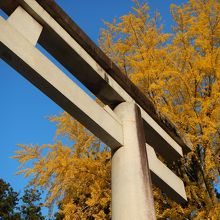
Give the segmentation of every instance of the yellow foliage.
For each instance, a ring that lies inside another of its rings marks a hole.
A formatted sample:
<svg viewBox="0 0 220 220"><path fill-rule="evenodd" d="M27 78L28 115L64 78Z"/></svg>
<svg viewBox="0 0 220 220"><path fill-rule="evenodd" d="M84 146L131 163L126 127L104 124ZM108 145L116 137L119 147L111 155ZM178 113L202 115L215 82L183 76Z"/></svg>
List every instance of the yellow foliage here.
<svg viewBox="0 0 220 220"><path fill-rule="evenodd" d="M137 9L139 13L134 13L123 16L119 23L107 24L107 30L102 31L103 35L100 42L103 49L145 94L155 105L160 117L169 119L176 127L179 132L187 135L192 142L194 151L173 167L172 168L181 175L186 184L186 189L189 200L188 204L183 207L174 203L166 198L161 199L162 194L155 196L158 218L183 219L207 219L213 207L218 207L219 203L214 190L214 184L217 180L220 169L219 158L220 154L219 111L219 101L220 45L220 2L215 0L190 0L181 6L171 5L171 12L175 23L172 34L166 34L162 31L158 13L152 18L149 17L148 6L138 4L137 8L141 7L143 10ZM111 46L107 47L105 35L111 36ZM211 217L218 220L220 218L217 214ZM123 50L121 45L125 45L126 50Z"/></svg>
<svg viewBox="0 0 220 220"><path fill-rule="evenodd" d="M53 145L41 146L26 146L20 145L21 150L17 151L15 158L19 159L19 163L23 164L30 160L34 159L34 163L32 168L28 168L23 171L26 176L32 175L32 180L30 184L43 189L48 192L45 206L51 206L54 204L60 204L61 208L60 212L65 214L65 220L70 219L86 219L92 216L96 216L97 219L110 219L110 151L104 146L99 141L77 122L66 113L64 113L58 117L52 117L51 121L57 122L57 134L67 136L73 143L72 147L65 146L59 141Z"/></svg>

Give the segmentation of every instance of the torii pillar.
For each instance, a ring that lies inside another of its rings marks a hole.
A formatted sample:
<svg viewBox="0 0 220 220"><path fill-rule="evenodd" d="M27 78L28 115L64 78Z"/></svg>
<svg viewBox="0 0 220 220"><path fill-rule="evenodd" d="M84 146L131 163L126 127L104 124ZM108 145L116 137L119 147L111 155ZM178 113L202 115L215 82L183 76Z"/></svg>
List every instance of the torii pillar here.
<svg viewBox="0 0 220 220"><path fill-rule="evenodd" d="M146 145L142 120L140 110L136 104L125 102L117 106L114 111L118 116L122 122L124 139L124 145L112 153L112 220L156 220L153 197L151 180L147 158Z"/></svg>

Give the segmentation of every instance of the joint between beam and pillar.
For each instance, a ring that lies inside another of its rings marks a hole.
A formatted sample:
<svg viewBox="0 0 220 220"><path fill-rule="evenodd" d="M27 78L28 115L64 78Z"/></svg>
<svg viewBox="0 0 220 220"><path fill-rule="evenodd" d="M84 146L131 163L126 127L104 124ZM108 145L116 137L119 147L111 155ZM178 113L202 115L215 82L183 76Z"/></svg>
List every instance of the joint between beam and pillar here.
<svg viewBox="0 0 220 220"><path fill-rule="evenodd" d="M118 105L114 110L115 114L121 119L123 130L123 141L124 145L118 149L112 152L112 220L156 220L155 214L151 180L147 158L143 125L140 110L136 104L125 102Z"/></svg>

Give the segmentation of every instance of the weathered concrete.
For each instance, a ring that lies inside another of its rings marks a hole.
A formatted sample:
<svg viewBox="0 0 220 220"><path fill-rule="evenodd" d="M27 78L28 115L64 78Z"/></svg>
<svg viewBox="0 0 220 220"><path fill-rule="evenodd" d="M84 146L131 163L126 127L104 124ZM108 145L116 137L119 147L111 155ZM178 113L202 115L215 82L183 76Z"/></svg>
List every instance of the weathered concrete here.
<svg viewBox="0 0 220 220"><path fill-rule="evenodd" d="M146 142L154 148L157 153L164 157L168 162L171 161L176 161L179 156L183 157L183 151L179 144L173 139L169 136L167 132L160 126L156 122L148 113L141 108L141 113L144 123L145 134ZM171 146L173 147L167 147L167 145ZM160 136L157 135L160 134Z"/></svg>
<svg viewBox="0 0 220 220"><path fill-rule="evenodd" d="M124 146L112 152L112 220L152 220L156 219L151 185L151 181L147 159L147 155L142 121L140 111L136 104L130 103L120 103L114 111L119 117L123 124Z"/></svg>
<svg viewBox="0 0 220 220"><path fill-rule="evenodd" d="M100 106L58 68L34 46L30 39L26 37L21 33L9 22L0 17L0 57L13 67L61 107L69 113L98 137L105 143L113 148L117 148L123 145L123 141L122 126L117 119L114 118L114 112L110 114ZM37 27L33 33L40 31L37 25L34 27ZM22 16L30 16L24 13ZM27 19L23 18L21 19L25 20ZM26 28L30 28L27 25Z"/></svg>
<svg viewBox="0 0 220 220"><path fill-rule="evenodd" d="M146 144L147 153L149 166L150 167L152 182L157 186L171 198L177 202L180 203L185 203L187 200L186 194L184 186L183 181L177 176L163 163L158 159L154 150L150 145Z"/></svg>
<svg viewBox="0 0 220 220"><path fill-rule="evenodd" d="M19 33L20 33L28 40L34 45L36 45L37 42L42 31L43 27L30 15L20 6L9 16L9 17L7 21L16 29L17 29Z"/></svg>
<svg viewBox="0 0 220 220"><path fill-rule="evenodd" d="M103 102L111 106L114 106L124 101L133 102L137 101L129 95L108 73L73 37L46 11L34 0L21 0L20 3L33 17L43 25L43 31L39 41L47 50L73 74ZM178 143L161 127L161 122L152 118L152 113L150 116L141 106L142 115L144 122L146 138L147 143L151 145L155 149L157 153L161 154L167 161L173 161L183 156L182 149ZM188 148L183 144L186 153Z"/></svg>

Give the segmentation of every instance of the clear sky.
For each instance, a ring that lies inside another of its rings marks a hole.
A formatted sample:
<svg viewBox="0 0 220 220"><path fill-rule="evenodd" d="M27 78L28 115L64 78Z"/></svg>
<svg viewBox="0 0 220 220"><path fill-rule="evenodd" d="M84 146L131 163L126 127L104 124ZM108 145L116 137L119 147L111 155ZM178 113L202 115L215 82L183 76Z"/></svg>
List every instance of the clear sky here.
<svg viewBox="0 0 220 220"><path fill-rule="evenodd" d="M16 144L38 144L51 143L54 141L55 125L50 123L47 119L47 117L62 112L62 109L59 107L32 85L0 59L0 123L0 149L1 154L0 165L0 177L9 182L16 191L21 191L27 182L28 181L21 176L15 176L15 173L19 165L16 161L9 158L15 153L13 152L17 149ZM114 17L119 17L131 11L132 1L128 0L57 0L56 2L63 8L84 31L88 34L91 39L97 43L99 31L103 26L102 20L112 21ZM165 30L168 31L171 24L171 16L169 12L169 5L172 3L176 3L180 4L186 1L158 0L148 0L148 2L152 12L158 10L161 14L164 22ZM1 11L0 15L3 16Z"/></svg>

